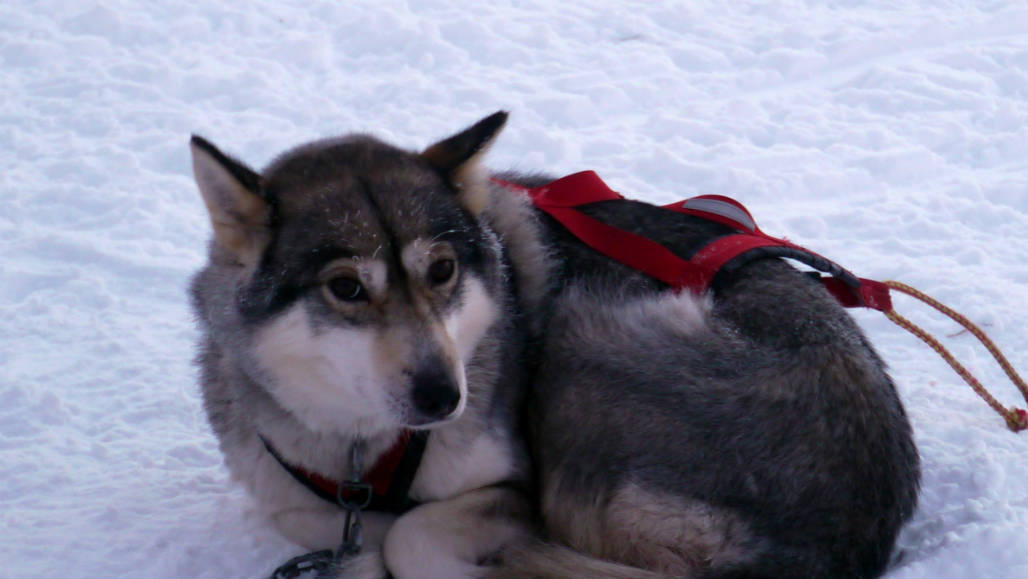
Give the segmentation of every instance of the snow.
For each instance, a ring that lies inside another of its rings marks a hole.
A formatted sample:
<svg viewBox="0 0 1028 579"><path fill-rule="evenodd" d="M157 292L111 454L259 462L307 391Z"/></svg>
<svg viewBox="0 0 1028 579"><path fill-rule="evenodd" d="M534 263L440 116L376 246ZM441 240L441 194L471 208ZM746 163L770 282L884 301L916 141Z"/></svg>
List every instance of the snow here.
<svg viewBox="0 0 1028 579"><path fill-rule="evenodd" d="M500 108L512 111L511 122L491 155L491 166L565 174L594 168L618 191L657 203L709 192L732 196L747 204L765 231L789 237L870 278L906 280L982 324L1017 367L1028 370L1028 291L1028 6L1010 1L913 0L909 2L608 2L516 0L488 3L431 0L205 2L106 0L10 0L0 5L0 475L0 577L261 577L300 549L278 536L229 479L200 405L192 352L197 336L184 290L190 275L203 263L209 224L188 167L188 135L195 131L256 166L300 141L352 131L368 131L414 149ZM890 365L911 416L925 469L920 508L900 539L902 555L890 578L1028 577L1028 433L1014 434L933 352L874 312L853 313ZM971 336L907 298L897 298L898 309L939 336L1005 404L1023 405L1019 394Z"/></svg>

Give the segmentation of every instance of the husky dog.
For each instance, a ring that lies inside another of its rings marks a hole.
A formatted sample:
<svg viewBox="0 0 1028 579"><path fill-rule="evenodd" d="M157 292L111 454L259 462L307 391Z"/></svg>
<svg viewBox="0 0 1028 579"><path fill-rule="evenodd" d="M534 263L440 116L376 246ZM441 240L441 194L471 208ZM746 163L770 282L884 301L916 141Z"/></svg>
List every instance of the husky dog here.
<svg viewBox="0 0 1028 579"><path fill-rule="evenodd" d="M210 264L194 282L194 297L206 336L201 358L207 408L229 465L289 537L312 548L337 543L342 517L289 477L261 441L263 436L287 461L321 473L346 473L347 451L359 437L380 454L403 428L431 428L427 450L410 492L422 505L397 518L382 516L375 534L384 558L368 553L342 576L370 577L386 568L396 577L874 577L884 572L899 528L915 508L920 467L907 417L881 361L859 329L823 287L778 258L755 260L721 277L706 296L671 292L665 285L591 250L517 191L490 180L478 161L506 121L500 112L419 153L401 151L364 136L316 143L289 152L259 175L194 139L194 164L215 228ZM615 227L653 239L686 258L711 240L732 233L726 226L626 199L589 204L582 211ZM527 438L540 528L534 530L522 496L502 483L530 476L516 431L523 387L528 389L521 424ZM550 181L543 177L503 174L501 178L530 188Z"/></svg>
<svg viewBox="0 0 1028 579"><path fill-rule="evenodd" d="M347 511L319 497L296 473L338 481L361 478L409 429L431 431L406 498L421 504L402 514L368 512L363 515L363 554L338 571L344 577L476 577L504 546L528 535L529 510L524 491L529 462L516 428L523 397L522 323L510 290L507 257L496 235L476 213L483 200L472 197L483 189L474 161L504 120L499 117L456 140L445 141L417 156L362 135L322 141L288 151L258 174L197 136L191 140L194 174L214 228L207 265L194 278L190 291L203 336L198 357L205 409L232 476L240 481L286 537L312 550L340 546ZM361 446L364 461L354 466L355 445Z"/></svg>

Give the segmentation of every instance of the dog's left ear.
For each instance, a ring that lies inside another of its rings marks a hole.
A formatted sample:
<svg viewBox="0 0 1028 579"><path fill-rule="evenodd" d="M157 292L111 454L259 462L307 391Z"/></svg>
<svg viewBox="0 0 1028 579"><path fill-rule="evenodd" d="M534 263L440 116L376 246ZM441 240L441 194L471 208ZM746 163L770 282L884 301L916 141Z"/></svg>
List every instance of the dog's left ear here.
<svg viewBox="0 0 1028 579"><path fill-rule="evenodd" d="M212 144L195 134L190 141L195 179L208 210L214 232L214 241L237 262L245 266L254 266L271 238L268 225L271 208L261 194L262 177L245 165L225 155Z"/></svg>
<svg viewBox="0 0 1028 579"><path fill-rule="evenodd" d="M481 160L485 153L505 124L509 114L504 111L498 111L459 133L429 146L420 156L447 177L460 194L460 201L466 208L476 215L484 209L488 200L488 173L481 165Z"/></svg>

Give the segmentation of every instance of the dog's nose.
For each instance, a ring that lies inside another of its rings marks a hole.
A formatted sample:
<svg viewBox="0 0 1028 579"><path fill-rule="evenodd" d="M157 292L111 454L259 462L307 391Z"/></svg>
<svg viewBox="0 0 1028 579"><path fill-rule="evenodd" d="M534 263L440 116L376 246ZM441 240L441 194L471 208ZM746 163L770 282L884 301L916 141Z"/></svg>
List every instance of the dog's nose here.
<svg viewBox="0 0 1028 579"><path fill-rule="evenodd" d="M447 417L456 410L460 402L461 396L458 385L452 376L441 368L429 368L418 371L413 377L413 389L412 396L415 407L427 417L439 419Z"/></svg>

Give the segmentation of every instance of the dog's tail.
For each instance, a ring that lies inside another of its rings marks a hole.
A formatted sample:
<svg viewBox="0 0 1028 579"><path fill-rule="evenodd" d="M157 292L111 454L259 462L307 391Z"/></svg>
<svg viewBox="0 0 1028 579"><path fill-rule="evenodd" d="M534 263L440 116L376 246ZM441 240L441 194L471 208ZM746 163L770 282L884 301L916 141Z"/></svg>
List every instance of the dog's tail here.
<svg viewBox="0 0 1028 579"><path fill-rule="evenodd" d="M535 543L504 552L502 564L493 569L488 575L488 579L564 579L582 577L601 579L671 579L669 576L594 557L557 544L541 542Z"/></svg>

